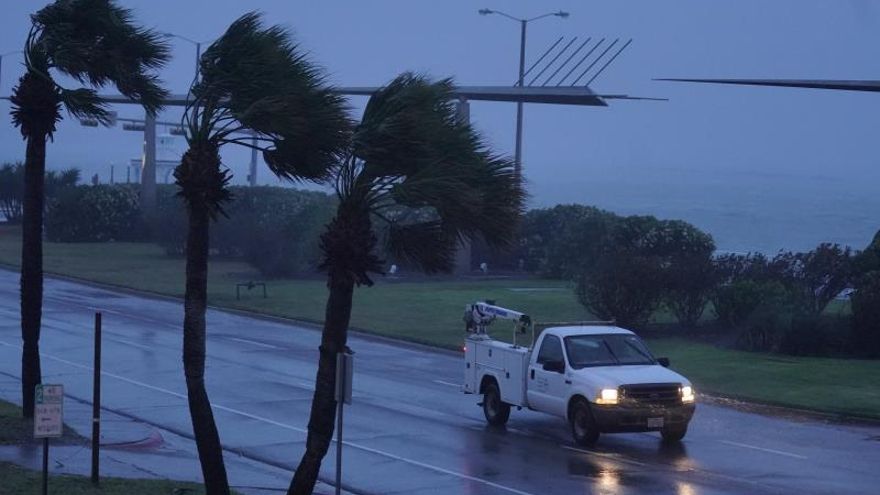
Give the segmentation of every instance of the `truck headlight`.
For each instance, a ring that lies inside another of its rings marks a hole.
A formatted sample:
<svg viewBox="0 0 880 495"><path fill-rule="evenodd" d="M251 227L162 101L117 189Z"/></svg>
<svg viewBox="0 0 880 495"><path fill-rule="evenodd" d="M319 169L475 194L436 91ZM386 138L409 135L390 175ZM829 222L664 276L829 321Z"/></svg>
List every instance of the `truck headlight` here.
<svg viewBox="0 0 880 495"><path fill-rule="evenodd" d="M692 386L684 386L680 388L681 392L681 399L683 403L691 403L695 401L695 395Z"/></svg>
<svg viewBox="0 0 880 495"><path fill-rule="evenodd" d="M618 389L602 389L596 401L597 404L610 405L614 405L618 403Z"/></svg>

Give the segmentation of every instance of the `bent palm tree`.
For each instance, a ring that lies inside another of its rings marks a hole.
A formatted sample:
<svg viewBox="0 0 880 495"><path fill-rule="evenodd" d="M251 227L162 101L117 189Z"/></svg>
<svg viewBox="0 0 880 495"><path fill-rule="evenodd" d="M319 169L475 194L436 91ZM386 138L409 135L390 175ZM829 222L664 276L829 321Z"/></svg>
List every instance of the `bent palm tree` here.
<svg viewBox="0 0 880 495"><path fill-rule="evenodd" d="M98 97L95 89L112 84L124 95L140 102L150 114L157 113L165 94L153 72L168 60L168 49L155 32L133 25L131 11L120 7L110 0L58 0L31 16L32 25L25 44L24 55L26 71L15 88L10 99L13 105L12 119L27 142L25 166L25 186L23 199L21 285L22 375L23 415L32 418L34 411L34 388L41 380L39 349L43 285L42 254L42 230L44 206L44 181L46 141L51 138L61 117L62 106L75 118L92 118L107 125L109 115L106 107ZM55 81L53 73L65 75L90 88L65 89Z"/></svg>
<svg viewBox="0 0 880 495"><path fill-rule="evenodd" d="M315 391L310 416L306 449L287 494L311 494L333 433L336 402L334 398L336 354L345 350L355 286L372 285L370 273L380 273L382 264L377 249L381 240L386 252L396 259L409 262L429 274L453 269L456 248L463 239L482 237L492 246L505 246L512 240L523 207L524 195L510 162L492 155L469 125L459 122L451 100L453 88L450 81L431 82L422 77L405 73L374 95L366 107L361 123L355 129L346 154L335 169L336 189L339 200L337 214L321 237L322 267L327 271L329 293L321 342Z"/></svg>
<svg viewBox="0 0 880 495"><path fill-rule="evenodd" d="M183 338L183 361L190 412L207 494L228 494L229 490L219 437L205 386L207 277L210 221L223 213L223 204L232 199L228 184L231 178L229 171L221 166L220 150L223 145L232 144L258 148L272 171L281 178L292 180L320 179L326 176L344 143L350 126L341 100L323 87L317 70L298 53L287 32L279 27L262 28L258 14L249 13L236 20L222 36L207 49L200 61L200 77L191 88L192 99L185 112L184 123L188 148L173 174L188 211L188 229L186 245L186 278Z"/></svg>

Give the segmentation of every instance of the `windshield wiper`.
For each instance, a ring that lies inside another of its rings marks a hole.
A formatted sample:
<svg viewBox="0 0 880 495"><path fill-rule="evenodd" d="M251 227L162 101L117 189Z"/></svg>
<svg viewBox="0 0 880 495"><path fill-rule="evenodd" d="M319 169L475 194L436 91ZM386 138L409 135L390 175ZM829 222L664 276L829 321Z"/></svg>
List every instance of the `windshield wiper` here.
<svg viewBox="0 0 880 495"><path fill-rule="evenodd" d="M620 361L615 354L605 339L602 339L602 341L611 356L615 361L615 364L621 364Z"/></svg>
<svg viewBox="0 0 880 495"><path fill-rule="evenodd" d="M653 357L647 354L640 349L629 341L627 340L623 340L625 344L635 350L641 355L646 358L649 362L653 363L654 361Z"/></svg>

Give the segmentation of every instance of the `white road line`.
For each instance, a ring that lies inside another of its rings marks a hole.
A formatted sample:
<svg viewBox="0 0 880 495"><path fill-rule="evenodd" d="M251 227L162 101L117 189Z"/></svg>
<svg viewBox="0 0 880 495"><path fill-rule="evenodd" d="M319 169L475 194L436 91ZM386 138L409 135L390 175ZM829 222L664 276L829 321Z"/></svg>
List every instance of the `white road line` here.
<svg viewBox="0 0 880 495"><path fill-rule="evenodd" d="M784 456L799 459L807 459L807 457L801 455L778 450L770 449L752 445L730 441L724 440L719 440L719 442L729 445L744 448L756 450L760 451Z"/></svg>
<svg viewBox="0 0 880 495"><path fill-rule="evenodd" d="M459 388L461 387L461 385L456 383L449 382L441 380L433 380L434 383L437 383L443 385Z"/></svg>
<svg viewBox="0 0 880 495"><path fill-rule="evenodd" d="M471 481L503 491L520 495L534 495L534 494L502 485L480 478L443 468L362 445L343 440L344 445L364 451L440 473ZM243 417L300 433L307 433L306 429L297 427L228 407L217 404L211 404L214 409L225 411ZM176 392L131 379L102 370L101 374L131 384L186 400L188 396ZM75 367L86 370L92 370L91 367L42 353L40 356ZM19 346L0 341L0 345L16 348L22 348Z"/></svg>
<svg viewBox="0 0 880 495"><path fill-rule="evenodd" d="M140 348L146 350L153 351L157 348L150 346L136 343L128 341L123 339L108 337L108 340L126 345Z"/></svg>
<svg viewBox="0 0 880 495"><path fill-rule="evenodd" d="M612 460L630 464L643 467L648 466L647 464L622 457L621 456L607 453L598 452L580 449L566 445L560 445L561 448L567 450L584 454L596 456Z"/></svg>
<svg viewBox="0 0 880 495"><path fill-rule="evenodd" d="M226 337L227 339L245 343L262 347L266 348L279 350L281 347L269 344L267 344L252 340L233 337Z"/></svg>

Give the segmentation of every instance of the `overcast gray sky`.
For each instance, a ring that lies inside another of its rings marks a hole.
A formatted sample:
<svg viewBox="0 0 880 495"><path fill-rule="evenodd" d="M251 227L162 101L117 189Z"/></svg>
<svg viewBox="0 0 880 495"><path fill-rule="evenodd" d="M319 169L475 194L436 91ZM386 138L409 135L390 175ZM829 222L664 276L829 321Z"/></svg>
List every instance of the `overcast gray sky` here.
<svg viewBox="0 0 880 495"><path fill-rule="evenodd" d="M198 40L215 39L231 21L250 8L264 11L268 21L287 25L336 85L380 85L406 69L441 77L452 76L461 84L510 84L515 80L518 60L518 25L502 17L477 15L478 8L488 7L527 17L562 8L572 14L568 19L549 18L529 25L529 61L535 58L560 35L632 37L635 43L592 86L598 92L670 98L669 102L612 101L609 108L526 105L524 165L536 205L575 201L619 208L609 196L609 187L636 181L641 194L658 196L660 187L711 182L723 189L725 181L767 176L806 178L844 191L878 185L880 94L656 83L652 78L681 76L880 79L880 3L867 0L742 0L486 1L343 0L303 1L281 0L132 0L120 2L135 10L136 18L145 25ZM127 131L83 128L66 119L48 150L49 168L75 166L107 178L110 163L121 164L140 154L140 135ZM515 108L513 104L473 102L471 118L498 151L513 154ZM0 53L21 48L28 28L28 15L46 1L6 1L0 21ZM174 41L174 60L162 74L172 92L184 92L192 76L194 47L184 42ZM25 147L6 117L0 124L0 161L21 160ZM21 57L17 54L4 57L0 93L7 95L21 72ZM239 182L245 181L247 152L225 154ZM121 107L120 116L139 116L136 107ZM746 197L756 192L747 183L740 192ZM853 239L863 239L869 230L864 226ZM271 182L263 169L261 181ZM636 196L626 204L640 205ZM616 198L632 188L613 193ZM7 116L7 102L0 109ZM177 118L173 111L163 118Z"/></svg>

